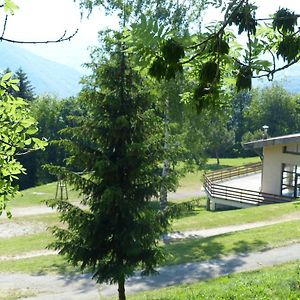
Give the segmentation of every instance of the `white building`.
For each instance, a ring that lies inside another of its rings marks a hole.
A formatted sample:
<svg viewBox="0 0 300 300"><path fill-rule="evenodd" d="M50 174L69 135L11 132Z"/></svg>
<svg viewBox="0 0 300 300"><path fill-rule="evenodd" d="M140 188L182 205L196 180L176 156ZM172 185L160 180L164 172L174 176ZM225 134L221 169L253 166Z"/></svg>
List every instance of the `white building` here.
<svg viewBox="0 0 300 300"><path fill-rule="evenodd" d="M262 192L280 195L287 195L293 197L300 197L300 134L299 133L260 140L247 143L243 145L245 149L263 149L262 183L261 188Z"/></svg>
<svg viewBox="0 0 300 300"><path fill-rule="evenodd" d="M243 144L245 149L253 150L262 153L262 163L258 163L209 172L204 175L204 187L208 197L207 209L215 210L219 206L227 206L240 208L293 201L295 198L300 197L300 133L263 139ZM257 178L257 184L253 184L253 178Z"/></svg>

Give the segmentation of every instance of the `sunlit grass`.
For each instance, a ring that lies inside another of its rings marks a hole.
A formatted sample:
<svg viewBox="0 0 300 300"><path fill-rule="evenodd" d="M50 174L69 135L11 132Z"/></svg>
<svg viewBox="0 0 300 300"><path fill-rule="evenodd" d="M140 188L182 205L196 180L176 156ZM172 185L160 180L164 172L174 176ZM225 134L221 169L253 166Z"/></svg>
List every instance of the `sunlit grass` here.
<svg viewBox="0 0 300 300"><path fill-rule="evenodd" d="M292 214L298 214L300 219L300 206L299 202L293 202L261 206L244 209L239 209L223 211L206 211L206 197L204 197L199 201L199 205L195 206L193 211L178 219L174 220L172 228L175 231L182 231L200 229L204 229L218 227L241 224L264 221L277 219Z"/></svg>
<svg viewBox="0 0 300 300"><path fill-rule="evenodd" d="M224 276L223 277L193 284L179 284L166 288L136 294L128 297L129 300L213 300L236 300L287 299L300 299L300 282L299 261L290 263L277 266L269 267L256 271Z"/></svg>

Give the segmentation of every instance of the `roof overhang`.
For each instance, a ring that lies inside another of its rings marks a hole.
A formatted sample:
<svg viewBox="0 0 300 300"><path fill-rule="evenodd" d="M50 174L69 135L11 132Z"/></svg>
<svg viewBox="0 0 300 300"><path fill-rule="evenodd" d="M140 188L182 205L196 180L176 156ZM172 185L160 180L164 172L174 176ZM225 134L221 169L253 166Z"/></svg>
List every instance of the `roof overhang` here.
<svg viewBox="0 0 300 300"><path fill-rule="evenodd" d="M298 134L293 134L282 136L270 138L263 139L249 142L243 144L244 149L249 149L249 150L253 149L257 149L262 148L267 146L280 145L285 145L290 143L299 142L300 142L300 133L296 133Z"/></svg>

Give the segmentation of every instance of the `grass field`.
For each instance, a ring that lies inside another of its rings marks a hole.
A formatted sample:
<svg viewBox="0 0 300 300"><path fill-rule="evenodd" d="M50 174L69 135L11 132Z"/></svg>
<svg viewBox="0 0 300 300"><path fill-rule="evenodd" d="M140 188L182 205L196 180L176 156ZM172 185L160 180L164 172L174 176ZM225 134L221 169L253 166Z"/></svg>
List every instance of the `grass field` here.
<svg viewBox="0 0 300 300"><path fill-rule="evenodd" d="M128 297L132 300L164 300L233 299L237 300L248 299L300 299L300 268L298 262L247 273L232 275L209 281L190 285L181 285L151 292L147 292ZM162 246L170 253L164 265L169 265L190 262L197 262L229 255L263 250L300 241L300 227L298 221L286 221L282 223L200 239L189 239L173 241ZM205 208L206 201L203 197L195 208L174 221L173 230L180 231L211 228L262 221L277 219L288 215L300 213L300 206L298 202L257 207L248 209L213 212L208 212ZM80 271L78 267L71 266L63 257L56 255L50 255L23 259L1 261L0 272L22 272L34 274L46 274L50 273L63 274L68 274ZM21 254L44 249L52 240L50 232L44 231L43 232L21 236L0 239L0 256ZM43 200L54 198L57 183L51 183L46 185L22 191L23 196L14 200L10 203L12 207L22 207L40 205ZM33 224L41 224L46 227L59 224L58 213L21 217L14 217L10 220L0 218L0 223L16 223L29 222ZM188 174L180 180L181 190L199 190L204 170ZM221 165L217 166L214 160L209 160L206 169L210 170L259 161L258 157L243 159L221 159ZM0 291L5 299L17 299L35 294L34 290L19 291L12 290L10 291ZM79 194L70 190L69 195L74 202L79 199ZM176 199L177 203L182 201Z"/></svg>
<svg viewBox="0 0 300 300"><path fill-rule="evenodd" d="M299 213L299 219L300 217L300 202L294 202L272 205L268 205L244 209L240 209L224 211L216 211L214 212L206 210L206 199L204 196L199 202L199 206L195 206L194 210L188 213L184 216L178 219L174 220L172 229L175 231L183 231L199 229L204 229L232 225L256 222L276 219L288 214Z"/></svg>
<svg viewBox="0 0 300 300"><path fill-rule="evenodd" d="M41 205L44 200L46 200L53 199L55 196L57 184L56 182L52 182L47 184L24 190L20 192L20 195L16 196L15 199L14 199L9 202L9 206L12 207L26 207L30 206ZM80 198L79 194L70 187L69 187L68 191L68 195L70 200L73 201L79 200Z"/></svg>
<svg viewBox="0 0 300 300"><path fill-rule="evenodd" d="M208 260L230 255L264 250L300 241L300 228L299 221L295 220L273 225L265 226L257 228L219 235L200 239L185 239L171 242L165 245L165 248L170 255L169 259L166 262L167 265Z"/></svg>
<svg viewBox="0 0 300 300"><path fill-rule="evenodd" d="M36 296L39 293L33 289L29 289L11 289L1 290L0 299L1 300L11 300L24 299L30 297Z"/></svg>
<svg viewBox="0 0 300 300"><path fill-rule="evenodd" d="M168 254L168 258L164 264L169 265L191 262L196 262L218 258L232 254L237 254L268 249L285 245L291 243L300 241L300 228L298 220L246 230L199 239L185 239L175 241L165 244L164 248ZM0 239L0 255L15 255L33 251L42 250L53 240L49 232L43 232L37 234L15 237L4 239ZM54 256L50 259L48 257L25 259L21 259L13 263L10 261L2 261L0 265L0 273L8 269L12 272L40 273L42 270L60 273L64 270L71 270L65 262L61 267L62 258Z"/></svg>
<svg viewBox="0 0 300 300"><path fill-rule="evenodd" d="M200 283L180 285L175 286L148 292L141 293L128 297L128 300L213 300L267 300L300 299L300 262L285 264L279 266L264 268L258 271L247 272L239 274L230 275Z"/></svg>
<svg viewBox="0 0 300 300"><path fill-rule="evenodd" d="M213 170L220 169L228 167L238 166L246 164L258 162L260 161L259 157L249 157L245 158L221 158L220 161L220 165L216 165L216 160L212 158L208 160L206 165L204 169L192 172L187 173L184 177L180 179L179 186L179 190L182 191L189 191L198 190L201 188L202 184L203 175L204 171L209 170Z"/></svg>

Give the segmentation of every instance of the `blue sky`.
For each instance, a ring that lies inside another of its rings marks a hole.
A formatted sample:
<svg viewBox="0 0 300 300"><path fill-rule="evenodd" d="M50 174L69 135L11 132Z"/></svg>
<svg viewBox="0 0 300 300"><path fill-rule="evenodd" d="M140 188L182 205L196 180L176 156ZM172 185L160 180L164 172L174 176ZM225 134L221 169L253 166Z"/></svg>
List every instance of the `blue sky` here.
<svg viewBox="0 0 300 300"><path fill-rule="evenodd" d="M20 8L8 21L6 33L6 37L25 40L36 40L53 39L57 38L66 30L70 34L77 28L79 28L79 32L71 41L58 44L36 45L28 45L23 47L41 56L73 67L79 70L81 65L89 60L89 52L88 47L97 44L97 35L98 31L107 27L117 28L117 19L113 17L104 15L103 11L96 9L88 19L85 15L81 20L79 6L72 0L13 0L18 4ZM256 0L257 4L260 8L257 17L266 17L277 10L280 7L287 7L300 13L300 0ZM209 10L205 15L204 22L208 22L220 18L220 14L213 10ZM4 20L3 15L0 19Z"/></svg>

